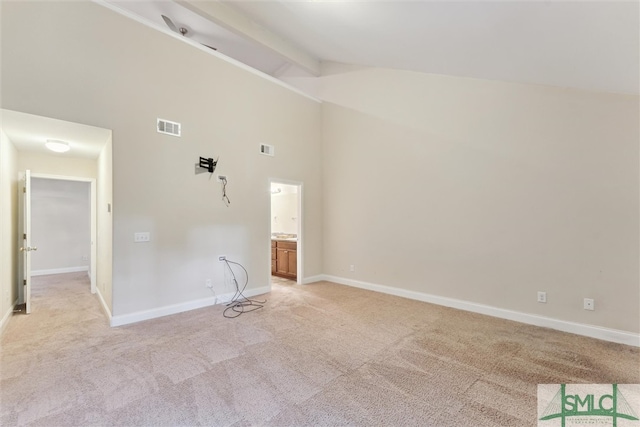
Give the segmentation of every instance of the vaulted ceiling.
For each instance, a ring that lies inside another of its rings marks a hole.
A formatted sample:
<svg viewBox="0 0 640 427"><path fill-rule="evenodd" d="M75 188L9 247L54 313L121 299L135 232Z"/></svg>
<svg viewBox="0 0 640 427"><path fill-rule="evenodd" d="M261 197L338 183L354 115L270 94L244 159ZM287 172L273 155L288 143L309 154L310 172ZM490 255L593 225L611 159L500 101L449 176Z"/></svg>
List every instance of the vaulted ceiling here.
<svg viewBox="0 0 640 427"><path fill-rule="evenodd" d="M636 1L452 1L389 1L365 0L293 1L143 0L95 0L159 30L172 33L162 15L170 19L177 29L186 28L184 40L214 46L219 52L275 77L319 76L325 61L466 77L640 95L640 3ZM102 130L75 127L58 121L2 110L0 114L5 131L20 150L44 152L43 143L47 138L62 139L73 143L71 156L96 158L107 137Z"/></svg>
<svg viewBox="0 0 640 427"><path fill-rule="evenodd" d="M219 1L215 0L137 1L108 0L109 2L151 22L159 28L167 28L160 15L167 15L179 27L188 28L187 36L215 47L222 53L276 77L286 72L320 75L322 62L329 61L375 67L382 67L448 75L612 92L638 94L640 90L640 5L634 1L418 1L280 1Z"/></svg>

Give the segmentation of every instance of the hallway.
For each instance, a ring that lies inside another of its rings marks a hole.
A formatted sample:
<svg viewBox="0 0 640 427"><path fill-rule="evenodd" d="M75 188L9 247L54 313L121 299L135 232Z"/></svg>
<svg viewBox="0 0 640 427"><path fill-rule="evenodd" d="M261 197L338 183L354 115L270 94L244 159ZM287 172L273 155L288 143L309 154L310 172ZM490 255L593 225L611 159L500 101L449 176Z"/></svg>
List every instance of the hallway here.
<svg viewBox="0 0 640 427"><path fill-rule="evenodd" d="M101 309L99 300L96 296L90 293L90 282L86 272L77 272L64 274L37 276L32 277L32 313L28 315L20 314L13 315L2 338L2 343L5 351L9 350L12 345L20 342L22 347L30 347L30 351L43 352L47 358L51 356L48 345L54 337L58 347L62 341L71 345L77 336L96 335L109 331L108 319Z"/></svg>

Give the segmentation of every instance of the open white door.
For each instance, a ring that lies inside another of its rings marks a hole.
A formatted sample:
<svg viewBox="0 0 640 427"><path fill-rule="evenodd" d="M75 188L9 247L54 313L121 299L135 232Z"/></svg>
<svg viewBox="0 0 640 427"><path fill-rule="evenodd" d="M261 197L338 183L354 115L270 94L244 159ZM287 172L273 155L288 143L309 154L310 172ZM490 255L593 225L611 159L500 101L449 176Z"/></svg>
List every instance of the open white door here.
<svg viewBox="0 0 640 427"><path fill-rule="evenodd" d="M31 191L31 174L30 170L25 170L24 179L22 183L22 188L19 192L21 200L22 214L20 235L22 242L20 249L23 256L19 258L21 262L20 269L22 276L22 302L25 306L25 311L28 315L31 311L30 303L31 289L31 252L37 250L37 247L31 247L31 199L30 195Z"/></svg>

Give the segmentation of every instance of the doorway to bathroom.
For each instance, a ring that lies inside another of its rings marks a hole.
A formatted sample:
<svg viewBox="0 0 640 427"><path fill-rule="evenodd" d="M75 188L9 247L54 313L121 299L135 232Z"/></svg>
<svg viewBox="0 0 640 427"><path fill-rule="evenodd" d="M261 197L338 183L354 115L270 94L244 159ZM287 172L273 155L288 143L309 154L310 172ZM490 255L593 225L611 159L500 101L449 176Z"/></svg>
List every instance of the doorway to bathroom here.
<svg viewBox="0 0 640 427"><path fill-rule="evenodd" d="M288 280L298 283L302 283L302 236L302 184L293 182L272 180L270 184L271 199L271 274L273 278Z"/></svg>

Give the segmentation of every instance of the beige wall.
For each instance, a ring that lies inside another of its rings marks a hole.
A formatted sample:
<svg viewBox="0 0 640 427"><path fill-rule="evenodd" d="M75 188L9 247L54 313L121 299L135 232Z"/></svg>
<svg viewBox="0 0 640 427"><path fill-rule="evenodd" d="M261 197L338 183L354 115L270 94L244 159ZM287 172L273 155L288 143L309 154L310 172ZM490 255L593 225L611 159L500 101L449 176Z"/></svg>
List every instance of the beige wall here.
<svg viewBox="0 0 640 427"><path fill-rule="evenodd" d="M271 233L277 232L281 233L294 234L298 234L298 200L297 187L291 185L281 184L272 184L270 189L279 188L282 192L271 194Z"/></svg>
<svg viewBox="0 0 640 427"><path fill-rule="evenodd" d="M219 253L245 265L251 276L250 289L269 285L270 266L269 177L305 183L305 275L321 274L322 208L320 146L320 104L229 63L210 53L134 22L99 5L85 2L19 2L2 4L2 107L113 130L113 315L122 315L211 297L211 291L204 286L206 278L212 278L217 292L225 271L216 258ZM221 202L221 186L206 174L195 175L194 166L200 156L220 158L217 172L228 175L229 208ZM154 130L158 117L183 123L182 139L159 134ZM259 143L275 144L277 156L272 158L259 154ZM151 242L142 244L132 242L137 231L151 232Z"/></svg>
<svg viewBox="0 0 640 427"><path fill-rule="evenodd" d="M0 320L9 315L18 299L18 267L18 184L17 151L5 133L0 128L0 260Z"/></svg>
<svg viewBox="0 0 640 427"><path fill-rule="evenodd" d="M547 87L512 84L381 69L369 69L329 64L322 79L325 216L324 266L326 274L564 320L634 332L639 332L639 254L638 159L639 123L638 97L584 92ZM592 312L582 309L583 297L595 298L596 310ZM548 304L536 303L536 291L547 291Z"/></svg>
<svg viewBox="0 0 640 427"><path fill-rule="evenodd" d="M20 171L30 169L32 173L86 178L97 178L97 163L95 159L77 158L65 157L54 154L44 154L35 152L23 151L19 151L18 156L18 167Z"/></svg>
<svg viewBox="0 0 640 427"><path fill-rule="evenodd" d="M31 274L53 274L71 269L84 269L88 271L91 252L91 241L90 182L83 182L53 179L31 178L31 243L39 249L31 254Z"/></svg>

